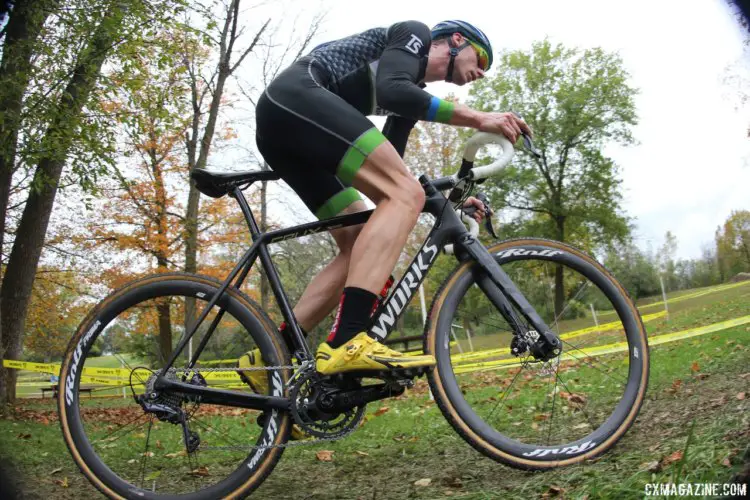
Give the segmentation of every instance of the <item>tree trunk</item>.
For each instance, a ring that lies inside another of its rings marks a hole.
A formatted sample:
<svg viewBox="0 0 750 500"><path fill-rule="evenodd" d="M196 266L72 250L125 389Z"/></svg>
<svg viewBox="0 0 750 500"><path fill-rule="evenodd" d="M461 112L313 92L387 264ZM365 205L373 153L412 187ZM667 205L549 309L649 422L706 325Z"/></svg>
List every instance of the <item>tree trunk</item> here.
<svg viewBox="0 0 750 500"><path fill-rule="evenodd" d="M0 264L4 259L4 236L6 229L6 219L10 190L15 164L18 135L21 122L22 101L30 80L31 58L36 43L42 28L55 2L47 0L36 2L21 2L16 5L6 26L5 40L2 48L3 56L0 65L0 109L3 113L3 118L0 122ZM6 392L5 376L0 366L0 404L4 401ZM4 358L5 345L2 341L2 320L0 315L0 360Z"/></svg>
<svg viewBox="0 0 750 500"><path fill-rule="evenodd" d="M554 299L555 317L558 317L563 311L565 299L564 281L563 270L563 266L559 264L555 266L555 295ZM557 237L559 242L564 242L565 234L564 228L565 218L564 216L558 216L556 219L558 232Z"/></svg>
<svg viewBox="0 0 750 500"><path fill-rule="evenodd" d="M2 344L7 359L19 359L22 351L23 333L32 288L60 178L73 137L80 113L100 73L101 67L119 29L123 15L120 2L115 1L110 6L104 18L79 56L77 64L57 106L54 116L43 137L40 149L47 154L39 160L35 173L33 185L37 188L31 190L17 232L0 292L0 309L2 313ZM9 402L15 401L16 370L6 370L0 367L0 378L6 383L4 395L0 394L0 403L3 397Z"/></svg>
<svg viewBox="0 0 750 500"><path fill-rule="evenodd" d="M195 143L192 149L188 148L189 161L190 173L195 169L204 169L207 164L207 160L216 125L222 95L226 80L230 74L228 58L232 54L227 54L225 60L220 61L216 87L213 93L213 98L209 110L207 122L201 142L197 159L195 159ZM185 273L197 273L197 258L198 244L197 240L199 207L200 203L200 194L195 185L194 181L190 178L190 188L185 223ZM184 324L186 335L196 316L195 298L186 298ZM195 141L195 135L198 127L194 126L192 141ZM194 113L200 113L200 109L196 109Z"/></svg>
<svg viewBox="0 0 750 500"><path fill-rule="evenodd" d="M157 308L159 328L159 345L160 361L163 366L166 363L172 350L172 335L170 311L170 304L168 298L163 298L157 304Z"/></svg>

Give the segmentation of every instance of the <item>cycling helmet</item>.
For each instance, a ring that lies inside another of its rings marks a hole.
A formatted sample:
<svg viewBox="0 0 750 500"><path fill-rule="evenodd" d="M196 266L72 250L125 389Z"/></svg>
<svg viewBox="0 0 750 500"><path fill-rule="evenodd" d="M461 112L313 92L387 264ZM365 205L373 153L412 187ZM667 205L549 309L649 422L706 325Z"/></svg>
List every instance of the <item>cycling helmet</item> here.
<svg viewBox="0 0 750 500"><path fill-rule="evenodd" d="M451 81L454 59L458 52L470 44L465 44L460 47L455 47L450 37L454 33L460 33L473 44L484 50L488 59L488 63L484 69L487 70L491 67L493 60L493 54L491 44L486 35L478 28L467 22L459 20L448 20L439 23L432 28L431 33L431 38L435 40L443 38L448 38L451 49L451 60L449 66L449 71L445 81Z"/></svg>

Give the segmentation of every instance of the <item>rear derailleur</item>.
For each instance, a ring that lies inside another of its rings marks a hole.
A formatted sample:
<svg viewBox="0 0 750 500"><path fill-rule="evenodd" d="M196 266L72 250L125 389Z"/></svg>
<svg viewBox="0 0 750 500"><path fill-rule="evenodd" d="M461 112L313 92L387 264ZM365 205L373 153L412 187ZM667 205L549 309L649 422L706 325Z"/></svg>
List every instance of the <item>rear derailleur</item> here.
<svg viewBox="0 0 750 500"><path fill-rule="evenodd" d="M192 453L197 450L201 442L199 434L189 428L188 416L183 406L184 402L200 403L200 397L183 395L174 393L161 393L155 390L153 385L159 373L153 373L145 385L145 392L141 395L134 395L135 401L143 408L144 412L154 415L160 421L176 425L181 424L184 444L187 452ZM192 374L188 383L203 386L208 386L203 376L196 372ZM174 375L168 373L168 377Z"/></svg>

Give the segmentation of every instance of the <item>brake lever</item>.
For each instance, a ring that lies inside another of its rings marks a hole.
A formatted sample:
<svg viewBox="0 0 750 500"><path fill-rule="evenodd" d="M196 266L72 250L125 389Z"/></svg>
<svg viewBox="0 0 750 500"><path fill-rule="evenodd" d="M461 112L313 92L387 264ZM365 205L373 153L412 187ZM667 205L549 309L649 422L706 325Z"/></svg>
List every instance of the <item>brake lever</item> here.
<svg viewBox="0 0 750 500"><path fill-rule="evenodd" d="M483 204L483 210L485 213L485 228L488 232L494 239L499 239L495 232L492 223L492 215L494 215L494 212L490 206L489 201L487 197L484 193L477 193L475 197ZM463 208L462 211L465 215L472 216L478 210L476 207L472 206L473 207Z"/></svg>
<svg viewBox="0 0 750 500"><path fill-rule="evenodd" d="M541 153L535 148L531 139L528 134L521 132L525 148L535 157L538 159L541 159ZM510 110L518 119L524 120L518 112Z"/></svg>

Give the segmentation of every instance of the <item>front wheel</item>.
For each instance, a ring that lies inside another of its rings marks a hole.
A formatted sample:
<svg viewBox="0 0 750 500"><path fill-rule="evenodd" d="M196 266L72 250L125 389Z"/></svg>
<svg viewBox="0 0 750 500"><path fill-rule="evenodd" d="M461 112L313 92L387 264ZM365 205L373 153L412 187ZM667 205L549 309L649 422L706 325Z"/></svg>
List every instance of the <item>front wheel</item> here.
<svg viewBox="0 0 750 500"><path fill-rule="evenodd" d="M606 452L621 438L636 418L646 392L649 369L649 355L646 333L639 314L628 294L609 272L592 258L577 249L557 242L538 239L519 239L499 243L487 249L545 322L562 341L562 352L555 358L544 362L536 360L528 351L519 352L518 335L476 283L483 272L474 261L459 265L437 292L426 327L425 351L436 356L437 367L429 376L430 387L443 414L459 434L472 446L490 458L514 467L530 470L548 469L578 463Z"/></svg>

